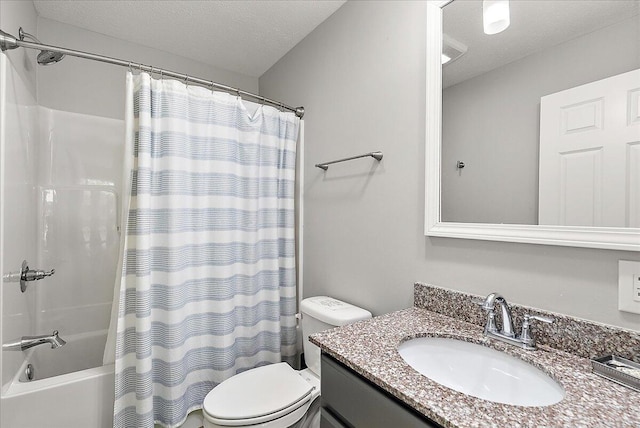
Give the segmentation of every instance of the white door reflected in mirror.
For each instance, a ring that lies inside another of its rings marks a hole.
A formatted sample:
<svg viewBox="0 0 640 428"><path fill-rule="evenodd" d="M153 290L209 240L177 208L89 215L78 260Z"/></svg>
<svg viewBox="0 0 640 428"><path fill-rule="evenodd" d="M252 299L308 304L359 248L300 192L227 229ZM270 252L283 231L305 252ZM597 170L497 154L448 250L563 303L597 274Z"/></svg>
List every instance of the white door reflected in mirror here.
<svg viewBox="0 0 640 428"><path fill-rule="evenodd" d="M541 101L540 136L539 223L545 225L568 225L589 226L640 227L640 114L638 106L640 102L640 69L628 72L543 97Z"/></svg>

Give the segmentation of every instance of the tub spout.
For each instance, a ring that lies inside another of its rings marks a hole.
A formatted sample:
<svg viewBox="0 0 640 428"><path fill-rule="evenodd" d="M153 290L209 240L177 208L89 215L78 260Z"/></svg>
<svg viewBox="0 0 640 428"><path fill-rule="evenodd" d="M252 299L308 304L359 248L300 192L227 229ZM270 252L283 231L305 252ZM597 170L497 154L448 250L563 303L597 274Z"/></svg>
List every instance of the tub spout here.
<svg viewBox="0 0 640 428"><path fill-rule="evenodd" d="M59 337L57 329L52 335L34 336L24 336L20 339L10 343L3 344L1 349L6 350L23 351L38 345L46 344L50 344L52 349L60 348L66 344L66 341Z"/></svg>

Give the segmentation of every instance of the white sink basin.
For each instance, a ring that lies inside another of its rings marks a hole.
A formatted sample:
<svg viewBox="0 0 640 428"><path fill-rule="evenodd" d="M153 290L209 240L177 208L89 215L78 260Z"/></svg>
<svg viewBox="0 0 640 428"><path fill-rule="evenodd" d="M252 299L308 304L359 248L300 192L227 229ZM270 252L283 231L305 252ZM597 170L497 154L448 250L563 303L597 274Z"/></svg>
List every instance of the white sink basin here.
<svg viewBox="0 0 640 428"><path fill-rule="evenodd" d="M436 382L462 393L479 398L499 403L524 406L545 406L557 403L563 399L565 394L564 389L553 379L537 368L521 360L496 350L477 344L449 338L424 337L409 340L399 345L398 350L403 359L417 371Z"/></svg>

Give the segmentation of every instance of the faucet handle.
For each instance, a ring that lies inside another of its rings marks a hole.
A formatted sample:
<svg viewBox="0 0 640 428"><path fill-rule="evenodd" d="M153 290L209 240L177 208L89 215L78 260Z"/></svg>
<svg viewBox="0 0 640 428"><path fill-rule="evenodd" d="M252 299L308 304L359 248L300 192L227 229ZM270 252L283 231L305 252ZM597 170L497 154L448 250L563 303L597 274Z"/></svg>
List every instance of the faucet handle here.
<svg viewBox="0 0 640 428"><path fill-rule="evenodd" d="M535 320L550 324L554 322L553 318L535 315L526 314L524 315L524 319L523 326L525 322L528 325L530 320Z"/></svg>
<svg viewBox="0 0 640 428"><path fill-rule="evenodd" d="M475 298L471 300L472 303L478 306L482 309L488 312L492 312L495 310L494 309L491 302L490 304L487 297L487 299L479 298Z"/></svg>
<svg viewBox="0 0 640 428"><path fill-rule="evenodd" d="M55 269L51 269L50 271L38 270L30 270L27 266L27 270L23 271L21 278L24 281L35 281L43 279L43 278L52 276L55 272Z"/></svg>
<svg viewBox="0 0 640 428"><path fill-rule="evenodd" d="M470 302L478 306L483 307L485 302L485 300L480 298L473 298Z"/></svg>
<svg viewBox="0 0 640 428"><path fill-rule="evenodd" d="M520 339L525 346L529 349L536 349L535 340L531 334L530 321L537 320L549 324L553 323L554 319L547 317L535 315L525 314L524 317Z"/></svg>
<svg viewBox="0 0 640 428"><path fill-rule="evenodd" d="M51 269L50 271L38 270L34 270L29 268L27 260L23 260L19 278L21 292L25 293L27 286L27 282L36 281L54 275L56 269Z"/></svg>

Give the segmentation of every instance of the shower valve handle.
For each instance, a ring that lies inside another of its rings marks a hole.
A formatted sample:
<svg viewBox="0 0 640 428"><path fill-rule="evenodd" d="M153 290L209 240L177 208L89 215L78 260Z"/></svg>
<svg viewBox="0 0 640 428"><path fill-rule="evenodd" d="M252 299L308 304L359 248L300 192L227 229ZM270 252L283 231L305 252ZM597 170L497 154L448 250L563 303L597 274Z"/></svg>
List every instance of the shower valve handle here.
<svg viewBox="0 0 640 428"><path fill-rule="evenodd" d="M20 277L24 281L31 281L40 280L46 277L51 276L55 273L55 269L50 270L52 271L34 270L29 270L22 273L24 274Z"/></svg>
<svg viewBox="0 0 640 428"><path fill-rule="evenodd" d="M29 269L28 262L24 259L22 266L20 277L20 288L23 293L26 291L27 285L26 283L29 282L43 279L43 278L51 276L55 273L55 269L51 269L50 271L39 270L35 270Z"/></svg>

